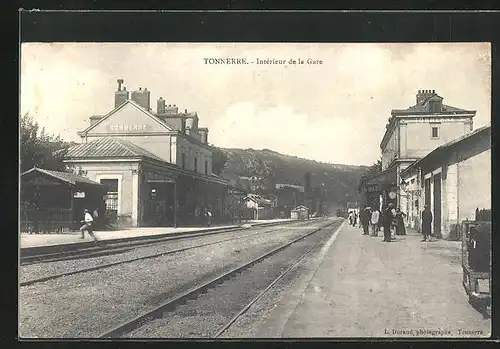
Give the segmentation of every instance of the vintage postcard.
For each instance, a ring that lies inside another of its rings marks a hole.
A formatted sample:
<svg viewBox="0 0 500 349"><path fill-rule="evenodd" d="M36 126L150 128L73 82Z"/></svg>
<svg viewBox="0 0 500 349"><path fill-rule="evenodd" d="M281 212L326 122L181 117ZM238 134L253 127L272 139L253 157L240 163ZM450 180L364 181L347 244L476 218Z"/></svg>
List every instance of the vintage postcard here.
<svg viewBox="0 0 500 349"><path fill-rule="evenodd" d="M491 50L489 43L25 43L21 44L20 185L19 337L23 339L120 338L367 338L488 338L491 334Z"/></svg>

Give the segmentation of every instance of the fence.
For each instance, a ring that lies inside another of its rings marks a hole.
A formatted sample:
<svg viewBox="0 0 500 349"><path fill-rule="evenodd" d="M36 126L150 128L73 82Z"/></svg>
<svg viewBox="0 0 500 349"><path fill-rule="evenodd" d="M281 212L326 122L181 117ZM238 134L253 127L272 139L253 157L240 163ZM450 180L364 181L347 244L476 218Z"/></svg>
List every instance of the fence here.
<svg viewBox="0 0 500 349"><path fill-rule="evenodd" d="M44 233L63 233L75 230L75 228L78 223L72 221L72 209L38 209L35 207L29 206L26 204L22 204L21 206L20 229L21 233L33 233L37 234Z"/></svg>

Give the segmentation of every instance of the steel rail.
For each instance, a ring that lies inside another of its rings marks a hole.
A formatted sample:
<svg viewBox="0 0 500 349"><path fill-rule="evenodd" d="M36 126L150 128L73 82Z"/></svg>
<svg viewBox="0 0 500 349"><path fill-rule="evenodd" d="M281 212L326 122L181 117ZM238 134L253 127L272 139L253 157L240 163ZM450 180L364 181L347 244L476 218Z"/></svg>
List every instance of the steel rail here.
<svg viewBox="0 0 500 349"><path fill-rule="evenodd" d="M321 241L312 247L296 260L296 262L279 275L274 281L270 284L258 295L251 301L236 315L223 326L220 329L214 336L213 338L218 338L231 327L233 323L237 321L243 314L247 312L249 308L261 298L278 282L292 270L298 266L306 257L312 254L315 249L323 244ZM337 228L336 231L339 231L343 226L342 222Z"/></svg>
<svg viewBox="0 0 500 349"><path fill-rule="evenodd" d="M52 253L27 256L21 257L20 260L22 266L28 265L45 263L57 261L71 260L95 256L99 256L113 254L117 254L123 251L125 252L135 247L153 245L163 242L193 238L246 230L247 228L241 226L239 227L235 227L199 233L190 233L172 236L168 236L154 239L148 239L145 241L117 242L102 240L100 241L102 245L69 251L64 251ZM265 228L266 225L262 226L255 226L255 228ZM285 225L298 222L291 222L285 222Z"/></svg>
<svg viewBox="0 0 500 349"><path fill-rule="evenodd" d="M236 315L230 320L215 334L213 338L217 338L219 337L230 328L232 324L238 320L243 314L247 312L249 308L261 298L278 282L286 275L292 270L298 266L307 256L311 255L316 248L321 245L321 242L316 244L301 256L299 257L297 261L283 272L256 297L251 301Z"/></svg>
<svg viewBox="0 0 500 349"><path fill-rule="evenodd" d="M225 242L261 234L270 233L287 228L285 227L280 227L274 229L250 233L216 241L172 250L154 254L125 260L116 262L109 263L87 268L56 274L46 276L21 282L20 283L20 287L27 286L67 276L108 268L118 265L125 264L141 260L145 260L185 251Z"/></svg>
<svg viewBox="0 0 500 349"><path fill-rule="evenodd" d="M212 235L242 230L246 228L237 227L239 228L229 228L226 230L220 230L201 233L196 233L153 239L148 239L147 241L125 242L119 242L113 243L112 239L110 242L101 240L101 245L97 244L96 246L73 250L65 251L21 257L20 259L21 265L26 265L46 263L50 262L75 259L76 257L85 256L101 255L107 252L114 252L119 253L123 250L125 251L135 247L152 245L173 240L179 240Z"/></svg>
<svg viewBox="0 0 500 349"><path fill-rule="evenodd" d="M212 279L199 286L193 288L176 297L170 299L153 309L124 322L112 329L100 335L98 338L117 338L138 328L148 321L161 317L164 312L175 309L176 306L183 304L189 299L196 299L201 294L210 288L215 286L221 283L235 275L263 260L285 249L291 245L334 224L336 222L328 222L328 223L309 232L295 239L256 258L223 274Z"/></svg>

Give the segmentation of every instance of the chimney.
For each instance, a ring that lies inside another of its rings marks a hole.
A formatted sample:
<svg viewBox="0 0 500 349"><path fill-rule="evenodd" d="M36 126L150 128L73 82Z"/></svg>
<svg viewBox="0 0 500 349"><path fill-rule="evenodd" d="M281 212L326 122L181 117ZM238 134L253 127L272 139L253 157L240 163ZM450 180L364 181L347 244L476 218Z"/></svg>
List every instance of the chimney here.
<svg viewBox="0 0 500 349"><path fill-rule="evenodd" d="M118 90L116 91L121 91L121 86L124 82L124 81L123 79L119 79L117 80L118 84Z"/></svg>
<svg viewBox="0 0 500 349"><path fill-rule="evenodd" d="M174 115L178 114L178 107L176 107L175 103L174 105L168 104L165 109L165 113L168 115Z"/></svg>
<svg viewBox="0 0 500 349"><path fill-rule="evenodd" d="M428 98L435 94L435 90L418 90L418 92L416 96L416 103L418 104L422 102Z"/></svg>
<svg viewBox="0 0 500 349"><path fill-rule="evenodd" d="M118 85L118 89L115 93L115 108L119 107L121 105L126 102L129 98L129 93L124 86L122 91L122 85L125 81L122 79L118 79L117 81Z"/></svg>
<svg viewBox="0 0 500 349"><path fill-rule="evenodd" d="M201 142L204 144L208 144L208 128L199 128L198 130L201 137Z"/></svg>
<svg viewBox="0 0 500 349"><path fill-rule="evenodd" d="M141 87L140 86L138 91L133 91L131 95L131 99L136 103L148 111L150 111L151 110L150 105L150 91L148 91L146 87L143 91Z"/></svg>
<svg viewBox="0 0 500 349"><path fill-rule="evenodd" d="M165 112L165 101L161 96L157 101L157 114L164 114Z"/></svg>

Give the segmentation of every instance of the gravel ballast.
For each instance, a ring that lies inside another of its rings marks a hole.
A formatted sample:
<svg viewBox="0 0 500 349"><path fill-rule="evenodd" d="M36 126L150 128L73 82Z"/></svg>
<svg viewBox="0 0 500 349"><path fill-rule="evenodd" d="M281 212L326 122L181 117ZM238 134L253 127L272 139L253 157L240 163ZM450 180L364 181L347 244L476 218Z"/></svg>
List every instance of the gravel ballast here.
<svg viewBox="0 0 500 349"><path fill-rule="evenodd" d="M169 255L119 265L104 269L68 276L29 286L21 287L19 299L20 315L20 336L24 338L65 338L78 337L93 338L122 322L153 308L169 298L240 264L244 261L250 260L326 223L319 221L306 228L287 227L269 234L259 234Z"/></svg>
<svg viewBox="0 0 500 349"><path fill-rule="evenodd" d="M219 338L281 338L283 330L290 316L296 308L317 269L323 261L324 256L329 249L331 245L336 239L332 235L332 241L329 241L320 248L316 248L310 255L305 258L270 289L265 296L261 298L256 302L223 333ZM335 225L332 232L338 230L338 225ZM282 305L287 303L287 307Z"/></svg>
<svg viewBox="0 0 500 349"><path fill-rule="evenodd" d="M291 266L295 264L300 257L311 248L320 243L315 249L321 248L321 244L330 237L337 225L333 225L290 246L274 255L269 257L243 272L201 295L197 299L188 301L185 305L178 306L174 311L164 313L163 318L152 321L126 335L127 338L211 338L230 320L279 276ZM277 283L282 289L292 280L296 277L296 270L292 269L284 278ZM268 298L267 293L260 299Z"/></svg>
<svg viewBox="0 0 500 349"><path fill-rule="evenodd" d="M282 329L287 319L287 314L274 314L277 305L282 301L284 297L290 297L289 293L292 292L300 294L307 287L309 278L313 271L303 265L306 264L313 264L312 257L308 256L304 261L294 268L271 288L265 295L256 302L239 318L219 338L280 338ZM300 298L296 295L295 300L300 302Z"/></svg>

